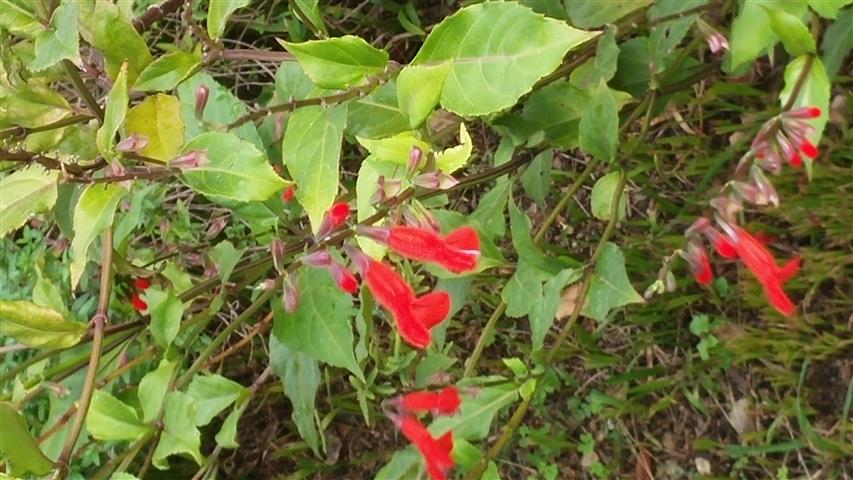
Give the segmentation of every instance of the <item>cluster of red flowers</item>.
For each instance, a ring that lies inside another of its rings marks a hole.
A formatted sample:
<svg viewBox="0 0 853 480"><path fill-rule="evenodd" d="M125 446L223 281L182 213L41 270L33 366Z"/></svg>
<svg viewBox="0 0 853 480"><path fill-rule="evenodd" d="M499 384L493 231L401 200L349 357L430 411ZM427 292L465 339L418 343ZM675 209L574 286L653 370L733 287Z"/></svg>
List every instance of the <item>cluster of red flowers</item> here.
<svg viewBox="0 0 853 480"><path fill-rule="evenodd" d="M141 298L141 294L150 287L151 281L146 278L138 278L134 280L134 289L135 289L130 298L130 302L134 309L140 312L147 310L148 306L146 302Z"/></svg>
<svg viewBox="0 0 853 480"><path fill-rule="evenodd" d="M418 297L409 283L389 265L374 259L352 246L345 246L346 251L379 305L389 311L403 340L415 348L424 349L431 343L431 329L446 318L450 309L450 296L444 291L434 291ZM427 222L418 226L370 227L359 227L358 233L389 245L392 251L412 260L434 263L456 274L475 270L480 252L477 232L472 227L460 227L444 237L435 231ZM334 259L330 253L324 250L318 250L302 258L301 262L308 266L326 268L342 291L353 294L358 291L358 281L348 269ZM336 203L326 214L318 230L317 239L325 238L345 224L350 212L347 203ZM283 302L286 310L293 312L298 306L298 291L289 277L283 282ZM275 266L280 273L284 273L282 257L284 253L283 244L278 240L273 242L272 249Z"/></svg>
<svg viewBox="0 0 853 480"><path fill-rule="evenodd" d="M735 223L736 214L743 209L744 202L759 205L778 205L779 199L775 189L762 171L779 172L784 157L793 168L803 164L801 153L812 159L818 156L818 149L805 137L812 127L805 120L817 118L822 114L819 108L805 107L786 112L768 122L761 129L752 145L751 153L759 160L749 168L749 182L733 181L727 184L731 190L729 194L712 200L710 205L717 210L716 221L723 233L716 229L706 217L699 218L685 233L689 240L686 249L681 255L686 259L697 282L707 287L713 279L713 274L707 253L699 237L704 236L719 256L728 260L740 259L761 284L768 301L777 311L786 316L793 316L796 306L781 287L799 271L800 258L794 258L780 267L764 242Z"/></svg>
<svg viewBox="0 0 853 480"><path fill-rule="evenodd" d="M435 416L440 415L451 415L458 411L461 401L458 390L450 385L439 392L431 392L427 391L410 393L387 401L383 403L387 415L407 439L416 447L423 457L429 474L432 480L444 480L448 478L448 474L453 465L451 454L453 447L453 434L451 430L436 439L421 422L416 415L421 413L430 412Z"/></svg>

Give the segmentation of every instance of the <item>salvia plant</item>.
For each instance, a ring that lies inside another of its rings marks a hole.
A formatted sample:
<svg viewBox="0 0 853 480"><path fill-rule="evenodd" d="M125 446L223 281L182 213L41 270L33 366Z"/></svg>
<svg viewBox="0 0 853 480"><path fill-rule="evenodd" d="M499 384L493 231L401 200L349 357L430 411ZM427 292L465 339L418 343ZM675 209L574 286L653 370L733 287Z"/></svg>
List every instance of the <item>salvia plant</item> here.
<svg viewBox="0 0 853 480"><path fill-rule="evenodd" d="M632 330L639 340L688 325L704 341L701 362L737 364L736 349L720 326L730 305L759 291L764 300L741 307L773 324L796 328L811 312L803 297L810 257L790 237L772 238L761 225L778 212L801 212L790 184L805 185L833 162L821 142L832 114L844 121L844 99L831 103L831 81L848 74L853 12L844 0L520 1L120 0L0 0L0 235L5 236L0 308L0 478L326 478L429 479L622 477L687 478L684 468L712 472L688 455L659 472L653 458L672 449L620 420L650 402L636 399L672 387L643 420L681 403L704 406L697 385L650 378L672 369L699 376L689 345L671 364L655 366L661 347L645 347L618 379L592 373L618 364L606 331L635 313L677 302L703 320L702 329L663 306L661 317ZM774 456L778 468L808 448L832 460L852 456L850 419L819 431L799 395L812 357L802 354L797 396L762 434L724 451ZM629 468L599 458L618 434L631 448ZM605 410L608 426L595 435L570 426ZM809 351L822 361L850 345L850 339ZM804 437L778 439L773 432L792 421ZM655 245L640 262L628 235ZM830 461L816 478L842 478ZM740 478L769 478L779 471L763 469ZM634 286L649 281L642 296Z"/></svg>

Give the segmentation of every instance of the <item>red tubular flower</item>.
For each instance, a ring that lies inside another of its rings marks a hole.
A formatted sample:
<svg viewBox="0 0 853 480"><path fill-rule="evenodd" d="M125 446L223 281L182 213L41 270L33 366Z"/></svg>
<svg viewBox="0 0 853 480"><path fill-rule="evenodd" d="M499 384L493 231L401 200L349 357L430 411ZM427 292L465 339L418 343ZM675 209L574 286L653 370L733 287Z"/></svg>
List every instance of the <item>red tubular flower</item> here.
<svg viewBox="0 0 853 480"><path fill-rule="evenodd" d="M390 312L394 319L399 333L405 341L416 348L424 349L431 341L430 328L444 320L449 312L450 304L447 292L435 292L416 298L412 288L399 273L389 266L373 259L356 249L347 248L349 254L361 274L362 278L372 293L378 304Z"/></svg>
<svg viewBox="0 0 853 480"><path fill-rule="evenodd" d="M130 298L131 304L134 309L141 312L147 310L148 307L146 302L142 299L139 292L134 292Z"/></svg>
<svg viewBox="0 0 853 480"><path fill-rule="evenodd" d="M388 229L373 227L362 227L359 232L376 240L385 243L395 252L409 259L437 264L454 273L462 273L475 269L480 252L479 237L474 229L470 227L462 227L443 237L429 229L410 226L398 226Z"/></svg>
<svg viewBox="0 0 853 480"><path fill-rule="evenodd" d="M359 284L353 273L335 261L332 261L327 267L335 281L339 289L346 293L353 294L358 291Z"/></svg>
<svg viewBox="0 0 853 480"><path fill-rule="evenodd" d="M326 213L317 233L316 237L320 239L324 238L342 226L346 221L350 213L350 206L344 202L340 202L334 204Z"/></svg>
<svg viewBox="0 0 853 480"><path fill-rule="evenodd" d="M772 254L762 242L740 227L721 222L721 225L736 247L738 255L745 265L762 285L766 296L771 304L778 311L784 315L789 317L794 314L796 307L781 287L784 283L797 273L800 262L799 258L795 258L788 262L781 268L777 266L776 261Z"/></svg>
<svg viewBox="0 0 853 480"><path fill-rule="evenodd" d="M812 119L820 117L821 113L821 109L817 107L800 107L789 111L785 114L787 117L797 119Z"/></svg>
<svg viewBox="0 0 853 480"><path fill-rule="evenodd" d="M690 241L687 246L687 251L681 255L688 263L696 281L701 285L707 286L713 281L713 273L704 247L699 243L695 241Z"/></svg>
<svg viewBox="0 0 853 480"><path fill-rule="evenodd" d="M292 201L295 195L295 192L296 188L295 184L292 184L285 188L282 193L282 198L285 203L288 203Z"/></svg>
<svg viewBox="0 0 853 480"><path fill-rule="evenodd" d="M150 279L144 278L138 278L134 279L134 288L139 292L141 292L145 290L150 287L151 283Z"/></svg>
<svg viewBox="0 0 853 480"><path fill-rule="evenodd" d="M406 438L417 448L423 457L429 474L432 480L446 480L449 471L454 465L451 456L453 447L452 430L437 439L433 437L423 424L413 415L406 414L401 417L392 417L392 419Z"/></svg>
<svg viewBox="0 0 853 480"><path fill-rule="evenodd" d="M410 413L429 412L436 414L452 415L458 411L461 401L458 390L454 386L449 386L438 392L431 392L427 391L417 392L413 392L402 396L400 402L400 406L406 411Z"/></svg>
<svg viewBox="0 0 853 480"><path fill-rule="evenodd" d="M738 255L735 245L713 227L709 227L703 232L718 254L722 257L729 260L736 259Z"/></svg>

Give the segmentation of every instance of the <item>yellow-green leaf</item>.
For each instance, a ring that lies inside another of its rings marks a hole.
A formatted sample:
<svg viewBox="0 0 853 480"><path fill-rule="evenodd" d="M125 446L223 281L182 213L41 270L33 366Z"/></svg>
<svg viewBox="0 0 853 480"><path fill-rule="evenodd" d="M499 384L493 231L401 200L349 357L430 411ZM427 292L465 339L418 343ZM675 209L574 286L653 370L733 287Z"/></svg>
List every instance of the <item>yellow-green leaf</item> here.
<svg viewBox="0 0 853 480"><path fill-rule="evenodd" d="M164 91L172 89L194 72L201 62L201 58L198 54L189 52L177 51L165 55L159 58L146 67L141 73L137 79L133 88L137 90L148 91Z"/></svg>
<svg viewBox="0 0 853 480"><path fill-rule="evenodd" d="M7 403L0 403L0 452L11 463L7 472L15 476L29 473L39 476L46 475L51 471L53 464L40 450L32 436L23 417L18 413Z"/></svg>
<svg viewBox="0 0 853 480"><path fill-rule="evenodd" d="M446 77L450 71L452 63L448 61L435 65L409 65L402 70L397 78L397 96L399 108L408 117L411 128L417 128L423 123L439 102Z"/></svg>
<svg viewBox="0 0 853 480"><path fill-rule="evenodd" d="M86 265L88 248L96 236L107 228L111 227L116 207L119 201L127 191L117 184L102 185L98 184L92 184L87 187L80 197L75 208L73 219L74 237L71 244L72 261L71 266L71 290L75 289Z"/></svg>
<svg viewBox="0 0 853 480"><path fill-rule="evenodd" d="M37 305L28 301L10 301L0 300L0 333L11 336L19 342L31 347L47 349L58 349L71 347L79 342L86 330L86 326L81 323L68 320L63 317L61 313L49 308Z"/></svg>
<svg viewBox="0 0 853 480"><path fill-rule="evenodd" d="M40 166L32 166L15 172L0 180L0 237L23 225L31 215L48 210L53 207L57 197L57 188L58 172L46 170Z"/></svg>
<svg viewBox="0 0 853 480"><path fill-rule="evenodd" d="M460 144L456 146L446 149L441 152L436 153L435 160L436 168L446 173L452 173L465 165L470 157L473 149L473 144L470 136L464 123L460 123Z"/></svg>
<svg viewBox="0 0 853 480"><path fill-rule="evenodd" d="M97 130L96 142L99 150L106 160L112 161L115 156L115 138L124 120L128 110L128 104L129 98L128 93L127 70L127 64L123 64L119 72L115 82L107 98L103 125Z"/></svg>
<svg viewBox="0 0 853 480"><path fill-rule="evenodd" d="M105 0L97 0L91 10L91 17L85 14L87 7L81 6L82 11L81 19L88 27L88 31L84 29L81 34L104 55L106 70L110 78L116 79L122 64L126 62L128 65L127 76L129 84L133 84L138 76L153 59L144 40L129 21L123 18L117 8L112 2Z"/></svg>
<svg viewBox="0 0 853 480"><path fill-rule="evenodd" d="M216 39L220 38L224 32L226 23L231 14L237 9L249 6L250 0L214 0L209 3L207 22L207 30L211 38Z"/></svg>
<svg viewBox="0 0 853 480"><path fill-rule="evenodd" d="M418 147L422 152L423 158L432 151L430 145L420 139L416 132L412 131L405 131L391 137L376 139L370 139L357 137L357 141L369 151L376 161L393 163L402 166L406 166L408 162L410 152L413 147Z"/></svg>
<svg viewBox="0 0 853 480"><path fill-rule="evenodd" d="M125 131L127 135L136 134L144 135L148 140L146 147L139 152L143 155L165 161L175 157L179 152L184 140L184 124L181 114L181 105L179 100L171 95L157 94L148 97L141 103L130 109L125 120Z"/></svg>

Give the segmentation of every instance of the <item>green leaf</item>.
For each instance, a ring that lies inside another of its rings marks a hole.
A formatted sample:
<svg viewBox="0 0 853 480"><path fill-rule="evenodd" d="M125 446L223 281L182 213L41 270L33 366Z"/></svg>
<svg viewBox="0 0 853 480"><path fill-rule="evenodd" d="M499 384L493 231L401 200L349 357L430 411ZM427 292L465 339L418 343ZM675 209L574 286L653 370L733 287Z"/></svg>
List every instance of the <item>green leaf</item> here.
<svg viewBox="0 0 853 480"><path fill-rule="evenodd" d="M70 246L72 261L70 268L71 272L71 291L75 290L86 265L89 246L98 234L111 227L116 207L118 203L127 191L117 184L90 184L83 192L78 200L74 210L73 222L74 228L74 237Z"/></svg>
<svg viewBox="0 0 853 480"><path fill-rule="evenodd" d="M195 71L201 64L201 57L196 53L177 51L162 56L146 67L139 75L133 87L134 89L144 91L164 91L173 89Z"/></svg>
<svg viewBox="0 0 853 480"><path fill-rule="evenodd" d="M149 423L156 419L160 412L173 374L177 363L162 359L157 369L147 372L140 381L137 393L139 402L142 408L143 415L142 422Z"/></svg>
<svg viewBox="0 0 853 480"><path fill-rule="evenodd" d="M151 61L151 55L144 40L131 24L121 16L117 8L110 2L106 0L97 0L94 6L89 26L90 35L84 37L103 54L106 65L106 70L110 78L115 80L123 63L127 62L127 84L133 84L137 77Z"/></svg>
<svg viewBox="0 0 853 480"><path fill-rule="evenodd" d="M237 383L218 374L211 375L195 375L192 380L187 390L187 394L194 399L197 406L197 412L195 418L195 426L205 426L219 413L248 392L248 389Z"/></svg>
<svg viewBox="0 0 853 480"><path fill-rule="evenodd" d="M484 115L505 109L515 104L520 97L531 90L535 82L555 69L569 50L594 37L595 33L575 29L562 22L544 17L521 5L511 2L490 2L466 7L446 18L430 32L411 65L435 65L450 62L452 66L442 89L441 105L454 113L470 116Z"/></svg>
<svg viewBox="0 0 853 480"><path fill-rule="evenodd" d="M583 273L581 269L565 269L547 281L542 289L544 294L542 301L535 302L529 314L533 351L541 350L544 344L544 340L554 321L557 312L562 300L562 292L565 286L575 282L580 279Z"/></svg>
<svg viewBox="0 0 853 480"><path fill-rule="evenodd" d="M323 88L336 89L344 88L361 82L365 77L377 74L384 70L388 62L388 53L372 46L360 37L349 35L341 37L297 43L279 41L289 53L293 54L306 73L316 85Z"/></svg>
<svg viewBox="0 0 853 480"><path fill-rule="evenodd" d="M779 39L774 32L764 7L771 9L780 9L798 18L802 17L806 9L806 2L794 2L787 0L744 0L738 13L732 23L730 43L731 47L728 71L733 72L741 72L760 55L764 52L769 51Z"/></svg>
<svg viewBox="0 0 853 480"><path fill-rule="evenodd" d="M128 111L128 104L129 98L127 84L127 65L123 64L110 92L107 98L103 125L97 130L96 141L99 150L107 161L114 161L116 154L115 150L116 140L116 135L123 122Z"/></svg>
<svg viewBox="0 0 853 480"><path fill-rule="evenodd" d="M214 39L218 39L224 34L226 22L233 12L240 8L246 7L250 4L250 0L216 0L210 2L207 19L207 30L210 37Z"/></svg>
<svg viewBox="0 0 853 480"><path fill-rule="evenodd" d="M367 96L348 102L346 131L348 135L365 138L378 138L390 136L409 129L409 121L398 106L397 95L397 87L394 81L390 80Z"/></svg>
<svg viewBox="0 0 853 480"><path fill-rule="evenodd" d="M608 242L604 246L596 264L589 292L581 314L601 322L605 321L610 310L632 303L643 303L643 298L634 289L629 280L625 268L625 260L623 254L617 245Z"/></svg>
<svg viewBox="0 0 853 480"><path fill-rule="evenodd" d="M76 2L63 2L54 10L50 23L50 28L39 33L35 41L35 58L27 65L31 71L40 71L52 66L62 60L67 59L78 65L82 64L79 52L78 21L78 7Z"/></svg>
<svg viewBox="0 0 853 480"><path fill-rule="evenodd" d="M435 164L437 169L447 173L452 173L465 165L468 161L473 150L473 144L470 136L464 123L460 123L460 144L456 146L448 148L435 154Z"/></svg>
<svg viewBox="0 0 853 480"><path fill-rule="evenodd" d="M4 13L0 17L0 26L4 27L14 34L23 36L27 38L35 38L44 28L40 20L40 16L35 11L37 5L28 0L0 0L0 12Z"/></svg>
<svg viewBox="0 0 853 480"><path fill-rule="evenodd" d="M59 171L49 171L37 165L21 169L1 179L0 180L0 236L4 236L8 233L22 226L31 216L51 209L57 200L57 186Z"/></svg>
<svg viewBox="0 0 853 480"><path fill-rule="evenodd" d="M420 139L420 135L414 131L406 131L397 134L391 137L376 139L361 138L357 137L357 141L370 152L375 161L391 163L405 167L408 163L409 159L409 154L413 147L417 147L421 150L424 157L431 152L431 148L429 144Z"/></svg>
<svg viewBox="0 0 853 480"><path fill-rule="evenodd" d="M277 175L267 160L266 156L253 145L230 133L211 132L200 135L187 142L181 152L185 153L195 150L206 151L207 161L198 167L184 171L181 178L184 183L195 191L211 197L244 202L266 200L284 188L286 182ZM299 185L300 190L304 187Z"/></svg>
<svg viewBox="0 0 853 480"><path fill-rule="evenodd" d="M554 259L544 255L536 245L534 245L531 235L531 224L530 220L516 205L514 201L509 202L510 222L510 228L513 245L518 255L519 260L519 264L524 263L531 267L540 274L549 275L556 275L561 269L560 264Z"/></svg>
<svg viewBox="0 0 853 480"><path fill-rule="evenodd" d="M821 50L823 51L822 60L826 70L827 76L830 81L835 80L836 75L848 54L853 46L853 8L842 10L837 19L826 30L821 45Z"/></svg>
<svg viewBox="0 0 853 480"><path fill-rule="evenodd" d="M193 398L184 392L174 391L167 395L165 404L164 423L162 434L153 455L153 465L160 470L169 469L167 457L174 454L184 453L189 455L198 465L202 464L203 459L200 452L200 433L195 424L198 408Z"/></svg>
<svg viewBox="0 0 853 480"><path fill-rule="evenodd" d="M49 474L53 467L53 463L42 453L31 434L24 418L12 408L10 404L2 402L0 406L0 451L10 464L10 474L15 475L21 475L28 473L40 476Z"/></svg>
<svg viewBox="0 0 853 480"><path fill-rule="evenodd" d="M186 127L185 136L187 141L209 130L209 125L223 125L228 124L247 114L248 110L245 103L236 97L227 89L206 73L199 72L180 84L177 89L182 108L182 116ZM251 143L260 150L264 150L264 145L253 123L247 122L230 132ZM209 91L208 101L203 114L204 123L200 123L195 115L196 91L201 86L206 86Z"/></svg>
<svg viewBox="0 0 853 480"><path fill-rule="evenodd" d="M176 337L180 327L181 319L183 315L183 306L179 298L171 291L165 291L152 287L144 291L143 298L148 306L148 311L151 317L150 326L150 332L156 343L160 346L164 348L168 347Z"/></svg>
<svg viewBox="0 0 853 480"><path fill-rule="evenodd" d="M591 209L594 216L599 219L604 220L609 220L611 216L612 206L613 200L616 195L616 188L619 182L620 176L620 172L611 172L596 181L591 194ZM624 190L620 196L620 203L618 209L618 220L624 219L627 201Z"/></svg>
<svg viewBox="0 0 853 480"><path fill-rule="evenodd" d="M336 198L341 147L346 120L346 105L327 108L319 106L300 109L290 116L282 145L282 161L297 184L296 197L308 214L313 231L317 231L324 215Z"/></svg>
<svg viewBox="0 0 853 480"><path fill-rule="evenodd" d="M235 248L231 242L224 240L216 245L210 252L211 259L217 267L217 272L220 278L221 285L225 285L234 269L242 256L246 249L244 248L239 249Z"/></svg>
<svg viewBox="0 0 853 480"><path fill-rule="evenodd" d="M835 19L838 16L841 9L850 4L853 3L853 0L809 0L808 3L811 8L821 16L825 18Z"/></svg>
<svg viewBox="0 0 853 480"><path fill-rule="evenodd" d="M140 480L134 475L130 474L126 472L117 472L112 474L112 475L109 480Z"/></svg>
<svg viewBox="0 0 853 480"><path fill-rule="evenodd" d="M346 368L363 382L364 376L354 356L353 345L354 338L350 321L355 315L351 296L339 290L328 272L323 269L300 269L298 281L301 299L298 309L292 313L284 312L280 301L273 301L275 314L274 331L278 341L293 349L304 353L317 360L336 366Z"/></svg>
<svg viewBox="0 0 853 480"><path fill-rule="evenodd" d="M419 478L417 467L422 463L422 456L417 452L413 446L396 451L388 462L376 473L375 480L410 480L413 478Z"/></svg>
<svg viewBox="0 0 853 480"><path fill-rule="evenodd" d="M613 1L603 2L599 0L573 0L565 3L567 11L573 25L580 28L592 28L602 26L608 23L612 23L624 17L635 10L642 8L652 3L652 0L635 0Z"/></svg>
<svg viewBox="0 0 853 480"><path fill-rule="evenodd" d="M534 270L525 261L519 261L516 270L501 292L501 298L507 304L506 315L515 318L526 316L532 309L535 304L542 301L542 284Z"/></svg>
<svg viewBox="0 0 853 480"><path fill-rule="evenodd" d="M800 19L779 9L763 7L770 21L770 25L773 31L781 40L787 52L793 56L797 56L808 53L815 53L816 49L815 41L810 32Z"/></svg>
<svg viewBox="0 0 853 480"><path fill-rule="evenodd" d="M270 356L270 364L277 375L281 378L284 392L293 405L291 417L300 435L312 449L319 456L320 437L314 420L315 412L316 392L322 381L321 372L315 360L308 355L295 350L280 342L276 335L271 335L269 340Z"/></svg>
<svg viewBox="0 0 853 480"><path fill-rule="evenodd" d="M593 94L593 98L588 108L581 116L579 126L579 145L582 150L602 161L611 162L615 160L617 148L619 121L618 110L613 94L603 80L598 86L597 90Z"/></svg>
<svg viewBox="0 0 853 480"><path fill-rule="evenodd" d="M417 128L424 122L439 102L446 78L452 67L452 63L448 61L435 65L410 65L405 67L397 77L397 100L401 110L407 117L411 128Z"/></svg>
<svg viewBox="0 0 853 480"><path fill-rule="evenodd" d="M376 209L371 202L371 198L378 189L378 179L380 175L386 175L386 179L391 179L394 171L403 170L396 165L385 162L378 162L373 155L368 155L361 163L356 180L356 195L357 221L361 222L376 213ZM364 236L357 236L356 240L363 251L374 258L382 258L386 250L385 246Z"/></svg>
<svg viewBox="0 0 853 480"><path fill-rule="evenodd" d="M125 120L125 132L128 137L134 133L146 136L149 142L139 153L143 155L161 160L168 161L176 156L184 142L184 123L180 114L181 105L179 100L174 96L162 94L157 94L146 98L142 102L130 109Z"/></svg>
<svg viewBox="0 0 853 480"><path fill-rule="evenodd" d="M550 187L551 166L554 157L552 149L547 149L535 156L521 177L522 185L527 193L541 206L543 206Z"/></svg>
<svg viewBox="0 0 853 480"><path fill-rule="evenodd" d="M68 320L55 310L26 301L14 301L0 300L0 333L11 336L19 342L34 348L51 349L59 349L71 347L79 342L86 330L85 324Z"/></svg>
<svg viewBox="0 0 853 480"><path fill-rule="evenodd" d="M822 63L819 58L813 56L811 67L806 76L797 98L792 104L793 108L808 106L813 106L821 109L821 116L814 119L806 120L814 129L805 134L814 145L818 145L821 139L827 121L830 104L830 83ZM780 104L786 104L796 83L807 63L807 54L792 60L787 66L784 73L785 85L779 96ZM807 157L804 160L807 173L811 179L813 160Z"/></svg>
<svg viewBox="0 0 853 480"><path fill-rule="evenodd" d="M476 395L463 395L463 400L460 407L460 412L452 416L444 416L437 419L430 425L429 429L434 436L439 436L449 431L453 431L454 439L458 438L471 441L485 438L488 434L493 420L499 411L517 400L518 396L517 386L509 384L486 387L479 390Z"/></svg>
<svg viewBox="0 0 853 480"><path fill-rule="evenodd" d="M296 5L298 5L300 11L315 28L324 36L328 36L328 31L320 11L319 0L294 0Z"/></svg>
<svg viewBox="0 0 853 480"><path fill-rule="evenodd" d="M602 80L606 82L613 78L617 69L617 62L620 51L616 43L616 27L610 27L606 31L598 40L595 57L587 61L577 68L573 70L570 76L571 83L581 89L585 89L599 84Z"/></svg>
<svg viewBox="0 0 853 480"><path fill-rule="evenodd" d="M220 447L232 449L237 448L239 445L236 440L236 432L238 421L245 408L241 408L235 405L234 407L223 422L222 426L215 437L215 441Z"/></svg>
<svg viewBox="0 0 853 480"><path fill-rule="evenodd" d="M36 263L35 270L37 279L33 291L33 302L34 304L54 310L59 313L62 317L66 318L70 316L65 300L65 296L60 288L49 278L45 274L41 266Z"/></svg>
<svg viewBox="0 0 853 480"><path fill-rule="evenodd" d="M506 230L505 212L512 183L506 180L498 181L495 186L481 197L476 208L470 217L472 221L477 223L480 227L480 231L486 236L492 239L496 237L503 237Z"/></svg>
<svg viewBox="0 0 853 480"><path fill-rule="evenodd" d="M103 390L95 390L90 408L86 418L86 423L88 431L95 439L108 441L137 440L149 432L150 428L144 424L134 409Z"/></svg>

